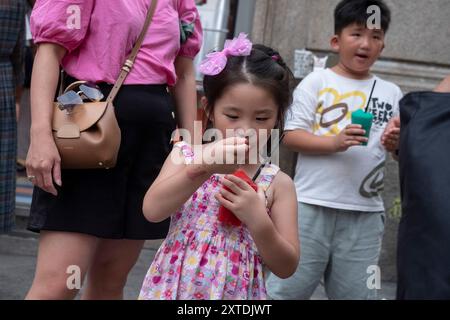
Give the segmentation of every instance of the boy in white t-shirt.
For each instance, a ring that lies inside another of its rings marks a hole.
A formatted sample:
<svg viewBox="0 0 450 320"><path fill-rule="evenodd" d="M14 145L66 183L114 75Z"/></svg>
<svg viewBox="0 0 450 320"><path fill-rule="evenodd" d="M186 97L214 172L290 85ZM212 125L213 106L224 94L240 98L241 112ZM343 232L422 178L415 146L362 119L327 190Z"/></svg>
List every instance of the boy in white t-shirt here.
<svg viewBox="0 0 450 320"><path fill-rule="evenodd" d="M301 252L300 264L295 274L288 279L283 280L272 275L268 277L267 289L270 297L276 299L309 299L322 278L329 299L371 299L376 297L377 280L379 275L377 266L384 227L384 207L380 193L383 188L384 169L386 150L380 141L388 124L397 130L394 134L390 128L385 137L387 151L394 151L392 146L398 144L398 129L394 122L398 120L398 103L402 96L399 87L370 74L370 68L379 57L384 47L384 37L390 22L390 10L382 0L342 0L335 9L335 34L331 40L331 48L339 54L339 63L333 68L313 72L302 81L294 92L294 102L287 116L285 144L298 153L295 182L299 206L299 221ZM351 113L359 109L366 110L374 116L369 138L365 138L361 126L351 124ZM379 26L371 27L367 22L371 11L367 9L375 4L380 12ZM370 101L368 100L375 81L375 86Z"/></svg>

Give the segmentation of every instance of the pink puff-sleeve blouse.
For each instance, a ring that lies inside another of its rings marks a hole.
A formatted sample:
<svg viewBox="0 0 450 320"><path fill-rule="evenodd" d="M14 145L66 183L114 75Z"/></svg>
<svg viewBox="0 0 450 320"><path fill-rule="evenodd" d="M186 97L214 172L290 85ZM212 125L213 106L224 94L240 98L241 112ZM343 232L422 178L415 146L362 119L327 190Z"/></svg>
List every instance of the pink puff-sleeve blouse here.
<svg viewBox="0 0 450 320"><path fill-rule="evenodd" d="M138 37L142 29L151 0L37 0L31 16L31 29L33 37L35 43L49 42L59 44L68 50L62 61L62 66L68 74L78 79L96 82L114 83L119 75L120 69ZM199 51L202 43L202 32L199 15L193 0L159 0L154 17L138 54L132 70L126 79L125 84L167 84L173 86L177 80L174 64L175 59L179 56L193 59ZM194 30L183 44L180 40L180 22L187 24L193 24Z"/></svg>

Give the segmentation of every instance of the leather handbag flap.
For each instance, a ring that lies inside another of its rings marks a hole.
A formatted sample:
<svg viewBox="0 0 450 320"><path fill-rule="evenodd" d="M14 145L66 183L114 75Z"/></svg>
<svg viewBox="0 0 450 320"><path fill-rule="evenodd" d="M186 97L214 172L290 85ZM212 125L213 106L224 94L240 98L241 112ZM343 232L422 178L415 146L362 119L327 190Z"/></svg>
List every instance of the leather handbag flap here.
<svg viewBox="0 0 450 320"><path fill-rule="evenodd" d="M63 138L74 138L79 137L79 133L88 129L98 122L105 112L107 106L107 102L90 102L77 105L73 108L72 112L68 114L67 112L59 109L56 102L54 105L54 111L52 127L54 131L58 132L57 136Z"/></svg>

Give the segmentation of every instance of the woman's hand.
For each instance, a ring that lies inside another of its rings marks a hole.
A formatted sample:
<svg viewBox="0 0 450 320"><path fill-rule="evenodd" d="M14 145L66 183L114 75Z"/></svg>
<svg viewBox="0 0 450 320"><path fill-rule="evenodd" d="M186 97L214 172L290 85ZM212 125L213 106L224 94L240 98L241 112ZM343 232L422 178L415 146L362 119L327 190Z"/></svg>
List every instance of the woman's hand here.
<svg viewBox="0 0 450 320"><path fill-rule="evenodd" d="M57 196L57 191L55 187L54 182L61 187L61 169L60 165L61 159L52 136L51 134L41 133L31 134L31 141L26 161L27 175L32 183L43 190Z"/></svg>
<svg viewBox="0 0 450 320"><path fill-rule="evenodd" d="M334 137L335 151L338 152L343 152L353 146L357 146L364 142L368 142L368 138L364 136L365 131L360 125L354 124L350 124L345 128L336 136Z"/></svg>
<svg viewBox="0 0 450 320"><path fill-rule="evenodd" d="M401 117L397 116L391 119L387 125L381 139L382 144L388 152L394 152L399 148L400 130L400 118Z"/></svg>
<svg viewBox="0 0 450 320"><path fill-rule="evenodd" d="M233 175L226 175L222 180L223 185L230 189L231 193L223 188L215 196L219 203L234 213L238 219L247 225L259 218L261 214L266 214L266 201L265 194L262 188L258 188L257 192L246 182L240 178Z"/></svg>
<svg viewBox="0 0 450 320"><path fill-rule="evenodd" d="M216 173L223 174L232 173L238 169L240 164L244 164L245 156L249 149L247 138L235 137L225 139L205 145L202 154L202 162L205 167L211 174Z"/></svg>

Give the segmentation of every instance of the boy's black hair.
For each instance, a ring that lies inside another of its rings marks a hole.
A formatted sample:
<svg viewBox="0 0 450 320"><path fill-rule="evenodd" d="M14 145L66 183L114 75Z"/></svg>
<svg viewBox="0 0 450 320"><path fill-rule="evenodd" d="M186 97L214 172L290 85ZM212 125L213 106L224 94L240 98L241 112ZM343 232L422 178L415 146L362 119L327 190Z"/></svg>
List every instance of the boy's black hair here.
<svg viewBox="0 0 450 320"><path fill-rule="evenodd" d="M384 2L383 0L342 0L336 7L334 13L334 20L335 34L340 34L343 29L348 26L354 23L361 25L367 26L367 19L374 13L367 13L367 8L373 5L378 6L380 10L381 16L381 29L386 33L389 27L391 19L391 12L388 6Z"/></svg>
<svg viewBox="0 0 450 320"><path fill-rule="evenodd" d="M292 93L294 86L294 78L291 71L278 52L266 46L259 44L254 44L250 56L229 56L226 66L222 72L214 76L205 75L203 82L204 94L208 101L205 112L208 114L212 114L216 102L230 86L241 83L250 83L256 86L261 87L269 91L279 108L277 124L275 129L283 130L285 113L292 102Z"/></svg>

